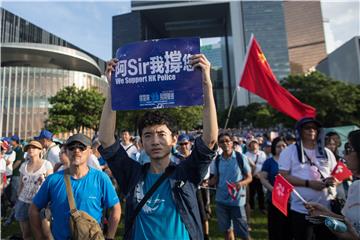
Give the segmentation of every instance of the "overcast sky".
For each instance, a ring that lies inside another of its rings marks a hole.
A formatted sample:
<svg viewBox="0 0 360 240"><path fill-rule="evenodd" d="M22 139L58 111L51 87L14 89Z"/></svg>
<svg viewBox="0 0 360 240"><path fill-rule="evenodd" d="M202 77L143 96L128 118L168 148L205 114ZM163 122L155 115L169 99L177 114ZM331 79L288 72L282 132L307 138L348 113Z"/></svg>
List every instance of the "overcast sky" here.
<svg viewBox="0 0 360 240"><path fill-rule="evenodd" d="M85 50L105 60L111 58L112 54L112 16L130 11L130 1L118 0L116 1L66 1L58 2L36 1L2 1L2 6L6 9L44 29ZM326 39L326 44L328 53L332 51L353 37L360 34L360 4L358 0L340 0L336 1L330 0L322 0L322 11L324 20L324 27Z"/></svg>

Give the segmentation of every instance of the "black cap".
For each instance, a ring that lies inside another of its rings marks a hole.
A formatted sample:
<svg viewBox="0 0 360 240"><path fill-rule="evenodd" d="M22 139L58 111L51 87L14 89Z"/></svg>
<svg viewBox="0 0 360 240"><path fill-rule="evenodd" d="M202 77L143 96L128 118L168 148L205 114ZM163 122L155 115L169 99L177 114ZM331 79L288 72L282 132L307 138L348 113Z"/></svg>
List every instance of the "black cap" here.
<svg viewBox="0 0 360 240"><path fill-rule="evenodd" d="M66 142L66 146L70 145L75 142L78 142L86 146L91 146L91 139L86 136L82 134L76 134L68 138L68 140Z"/></svg>
<svg viewBox="0 0 360 240"><path fill-rule="evenodd" d="M307 117L303 118L296 123L295 128L297 129L301 129L305 124L309 123L313 123L319 128L323 127L322 126L322 125L319 121L314 118L310 117Z"/></svg>

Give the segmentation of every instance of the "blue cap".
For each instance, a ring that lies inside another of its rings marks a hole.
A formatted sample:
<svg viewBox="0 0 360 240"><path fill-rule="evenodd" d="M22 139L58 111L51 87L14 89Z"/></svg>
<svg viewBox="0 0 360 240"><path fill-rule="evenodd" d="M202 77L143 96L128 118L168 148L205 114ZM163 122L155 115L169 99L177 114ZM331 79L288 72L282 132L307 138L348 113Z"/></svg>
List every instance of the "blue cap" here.
<svg viewBox="0 0 360 240"><path fill-rule="evenodd" d="M20 140L19 136L15 134L11 137L12 142L13 141L19 142Z"/></svg>
<svg viewBox="0 0 360 240"><path fill-rule="evenodd" d="M185 142L189 142L190 140L189 136L185 134L181 134L178 138L178 142L181 143Z"/></svg>
<svg viewBox="0 0 360 240"><path fill-rule="evenodd" d="M52 140L53 135L50 131L46 130L42 130L39 135L39 136L34 137L35 140L47 139Z"/></svg>
<svg viewBox="0 0 360 240"><path fill-rule="evenodd" d="M266 147L271 147L272 143L271 141L266 141L265 144Z"/></svg>

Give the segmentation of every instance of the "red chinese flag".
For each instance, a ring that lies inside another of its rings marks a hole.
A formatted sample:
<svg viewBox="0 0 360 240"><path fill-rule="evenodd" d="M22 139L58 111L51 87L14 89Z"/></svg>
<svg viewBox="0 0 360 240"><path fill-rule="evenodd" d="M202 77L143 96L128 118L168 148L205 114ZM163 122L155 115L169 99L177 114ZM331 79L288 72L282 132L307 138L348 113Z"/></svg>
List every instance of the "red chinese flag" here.
<svg viewBox="0 0 360 240"><path fill-rule="evenodd" d="M273 187L272 196L272 204L276 207L286 216L287 216L288 211L287 213L288 202L290 195L294 187L283 177L279 174L275 177L275 182Z"/></svg>
<svg viewBox="0 0 360 240"><path fill-rule="evenodd" d="M236 185L234 183L230 183L227 181L226 181L228 192L232 199L235 200L236 200L236 195L238 191L236 188Z"/></svg>
<svg viewBox="0 0 360 240"><path fill-rule="evenodd" d="M240 79L240 86L257 95L266 100L272 107L296 120L299 120L304 117L316 117L316 109L301 102L279 84L268 63L259 45L254 37L252 37L249 46L245 60L243 72Z"/></svg>
<svg viewBox="0 0 360 240"><path fill-rule="evenodd" d="M336 165L331 174L331 175L339 181L341 182L346 179L352 176L352 172L347 168L345 164L340 161L338 161L337 165Z"/></svg>

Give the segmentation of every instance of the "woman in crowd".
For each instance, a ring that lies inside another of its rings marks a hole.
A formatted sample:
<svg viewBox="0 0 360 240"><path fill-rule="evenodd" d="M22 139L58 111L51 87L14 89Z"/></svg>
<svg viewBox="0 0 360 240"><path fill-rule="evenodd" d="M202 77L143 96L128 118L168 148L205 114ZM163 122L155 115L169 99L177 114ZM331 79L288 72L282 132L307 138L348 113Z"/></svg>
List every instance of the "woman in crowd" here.
<svg viewBox="0 0 360 240"><path fill-rule="evenodd" d="M278 240L291 239L291 229L289 225L289 221L272 203L271 198L275 177L278 173L278 162L281 151L287 146L284 138L278 137L272 141L271 146L271 151L272 157L268 158L264 163L261 171L259 175L261 182L268 191L266 196L268 211L268 232L269 240Z"/></svg>
<svg viewBox="0 0 360 240"><path fill-rule="evenodd" d="M15 207L15 217L19 222L23 237L23 240L32 239L32 237L28 213L28 210L33 198L48 175L53 173L53 169L52 164L48 161L40 158L40 155L43 148L40 142L36 141L32 141L26 145L24 149L27 154L27 161L24 162L19 169L20 173L20 183L18 200Z"/></svg>
<svg viewBox="0 0 360 240"><path fill-rule="evenodd" d="M344 157L346 161L348 167L351 171L353 175L353 182L350 187L348 193L344 208L342 210L342 215L338 215L332 212L325 207L317 203L308 203L306 206L311 216L317 216L322 215L331 216L344 219L347 226L347 231L343 233L338 232L334 232L339 239L360 240L360 130L354 130L349 135L349 149Z"/></svg>

